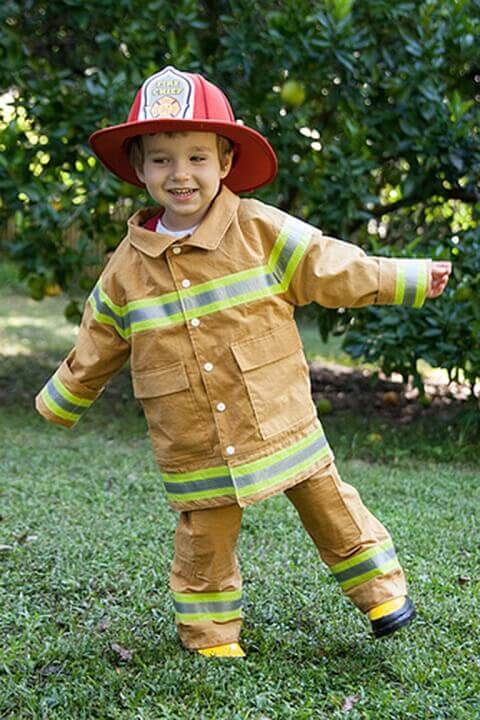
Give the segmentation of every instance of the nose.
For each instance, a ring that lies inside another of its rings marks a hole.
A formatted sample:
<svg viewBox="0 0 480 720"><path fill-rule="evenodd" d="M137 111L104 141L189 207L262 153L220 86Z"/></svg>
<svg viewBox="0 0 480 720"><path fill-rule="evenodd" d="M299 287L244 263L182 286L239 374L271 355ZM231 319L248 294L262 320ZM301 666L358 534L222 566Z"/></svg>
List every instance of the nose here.
<svg viewBox="0 0 480 720"><path fill-rule="evenodd" d="M174 162L172 166L171 171L172 177L176 179L182 178L189 178L189 173L186 161L178 159Z"/></svg>

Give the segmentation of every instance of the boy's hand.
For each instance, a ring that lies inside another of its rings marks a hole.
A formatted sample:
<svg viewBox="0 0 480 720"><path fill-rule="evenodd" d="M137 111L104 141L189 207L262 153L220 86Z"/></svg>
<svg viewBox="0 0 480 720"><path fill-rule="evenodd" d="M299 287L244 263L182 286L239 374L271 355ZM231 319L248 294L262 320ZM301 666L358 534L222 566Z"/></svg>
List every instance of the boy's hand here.
<svg viewBox="0 0 480 720"><path fill-rule="evenodd" d="M443 261L432 261L431 266L430 286L427 294L427 298L435 298L442 294L447 284L452 268L451 262Z"/></svg>

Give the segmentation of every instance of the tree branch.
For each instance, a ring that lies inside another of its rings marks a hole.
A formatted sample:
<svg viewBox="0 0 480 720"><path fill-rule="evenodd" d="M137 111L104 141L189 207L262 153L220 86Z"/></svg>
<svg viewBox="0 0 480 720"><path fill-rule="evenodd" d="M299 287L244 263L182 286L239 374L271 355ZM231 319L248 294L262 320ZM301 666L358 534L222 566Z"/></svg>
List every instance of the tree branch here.
<svg viewBox="0 0 480 720"><path fill-rule="evenodd" d="M465 190L459 187L448 190L442 187L437 193L433 192L426 194L417 193L405 197L393 203L386 205L378 205L369 211L372 218L377 218L383 215L392 213L401 208L416 205L417 203L426 202L435 195L440 195L446 199L457 199L467 203L475 203L480 202L480 194L474 190ZM358 219L351 224L348 228L348 233L353 233L361 227L365 223L365 219Z"/></svg>

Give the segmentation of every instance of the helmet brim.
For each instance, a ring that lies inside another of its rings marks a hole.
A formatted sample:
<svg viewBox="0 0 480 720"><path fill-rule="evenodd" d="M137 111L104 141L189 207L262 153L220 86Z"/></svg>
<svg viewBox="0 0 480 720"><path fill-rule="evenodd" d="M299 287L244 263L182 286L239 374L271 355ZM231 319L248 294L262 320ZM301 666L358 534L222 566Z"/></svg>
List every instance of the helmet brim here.
<svg viewBox="0 0 480 720"><path fill-rule="evenodd" d="M249 192L267 184L275 178L278 166L276 154L270 144L260 133L243 125L211 120L177 119L162 118L158 119L124 123L96 131L89 138L90 147L105 166L118 177L131 184L144 188L145 184L140 181L130 163L128 151L128 141L136 136L153 133L183 131L214 132L231 140L236 146L232 168L223 182L233 192Z"/></svg>

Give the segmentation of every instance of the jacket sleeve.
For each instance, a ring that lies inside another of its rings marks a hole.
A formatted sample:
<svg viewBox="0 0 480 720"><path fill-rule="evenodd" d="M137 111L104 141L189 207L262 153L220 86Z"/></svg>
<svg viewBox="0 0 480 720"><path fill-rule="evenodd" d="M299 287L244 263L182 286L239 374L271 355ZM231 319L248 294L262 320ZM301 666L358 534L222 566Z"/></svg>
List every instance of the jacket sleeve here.
<svg viewBox="0 0 480 720"><path fill-rule="evenodd" d="M425 301L430 281L431 259L397 259L369 256L358 246L323 234L319 229L286 214L279 235L284 237L284 248L291 247L285 254L288 265L284 274L286 298L295 305L303 305L314 302L329 308L346 307L356 308L372 304L383 305L394 304L421 307Z"/></svg>
<svg viewBox="0 0 480 720"><path fill-rule="evenodd" d="M111 300L113 293L109 286L113 284L101 277L96 286L87 300L75 344L65 359L36 397L35 404L37 411L47 420L71 428L77 423L83 413L97 398L103 391L108 380L123 366L130 354L130 348L123 320L125 313L123 308Z"/></svg>

